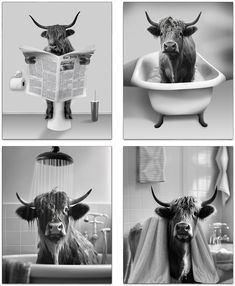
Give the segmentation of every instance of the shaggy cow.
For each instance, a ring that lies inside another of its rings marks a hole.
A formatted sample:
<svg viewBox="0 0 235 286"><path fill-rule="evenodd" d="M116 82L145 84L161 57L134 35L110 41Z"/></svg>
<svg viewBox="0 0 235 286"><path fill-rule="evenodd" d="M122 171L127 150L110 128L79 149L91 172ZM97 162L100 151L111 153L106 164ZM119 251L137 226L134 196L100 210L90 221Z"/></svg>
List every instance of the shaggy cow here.
<svg viewBox="0 0 235 286"><path fill-rule="evenodd" d="M40 35L48 40L48 46L43 49L46 51L52 53L58 56L74 51L74 49L69 41L68 37L74 34L75 32L74 30L70 29L76 22L78 16L80 12L78 12L72 23L68 25L58 25L46 26L42 25L35 21L33 17L30 16L34 23L40 28L45 30ZM72 119L72 114L70 106L72 101L70 100L64 102L64 113L66 119ZM54 102L47 100L47 107L45 119L49 119L53 118L53 103ZM90 55L80 57L80 64L86 65L90 63ZM26 57L25 59L26 63L31 64L35 63L35 57Z"/></svg>
<svg viewBox="0 0 235 286"><path fill-rule="evenodd" d="M151 20L147 12L145 12L148 21L151 25L147 30L153 35L160 38L161 46L161 50L159 58L160 75L162 83L168 83L189 82L193 80L195 71L196 53L195 44L191 36L198 28L194 26L198 21L201 15L201 12L198 16L193 22L188 23L168 17L161 20L157 23Z"/></svg>
<svg viewBox="0 0 235 286"><path fill-rule="evenodd" d="M168 231L167 235L168 245L168 253L171 277L182 283L191 283L195 282L193 276L191 250L190 243L194 236L198 219L202 220L212 214L216 210L211 204L216 197L217 189L215 191L212 197L204 202L200 202L191 196L182 197L172 201L171 203L166 203L162 202L156 197L151 186L152 195L157 203L162 206L155 209L156 214L166 219L168 223ZM132 260L133 260L139 241L142 229L139 223L129 232L129 243L131 248ZM134 241L134 247L132 244Z"/></svg>
<svg viewBox="0 0 235 286"><path fill-rule="evenodd" d="M42 264L98 264L98 259L97 254L92 245L85 237L72 226L72 220L76 221L88 212L89 208L88 205L79 203L83 200L90 194L91 190L87 192L84 196L74 200L70 200L65 192L53 190L51 192L45 193L37 196L33 202L29 203L20 198L17 192L16 194L18 199L23 205L16 210L16 212L21 218L30 222L37 220L39 237L40 241L38 245L39 250L37 259L37 263Z"/></svg>

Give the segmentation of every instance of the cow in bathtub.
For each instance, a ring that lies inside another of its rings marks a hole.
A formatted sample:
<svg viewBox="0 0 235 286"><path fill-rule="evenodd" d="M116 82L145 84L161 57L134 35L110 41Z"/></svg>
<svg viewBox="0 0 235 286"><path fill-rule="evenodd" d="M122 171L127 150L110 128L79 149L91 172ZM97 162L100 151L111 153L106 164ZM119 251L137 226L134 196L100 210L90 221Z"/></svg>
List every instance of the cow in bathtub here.
<svg viewBox="0 0 235 286"><path fill-rule="evenodd" d="M149 32L156 37L160 37L161 46L161 50L159 58L159 62L161 82L166 83L191 82L194 78L196 58L196 53L195 44L193 40L192 35L197 31L197 27L194 26L198 21L201 15L201 12L195 20L189 23L184 22L180 20L173 19L172 17L167 17L161 20L157 23L151 20L147 12L145 12L148 21L151 25L148 29Z"/></svg>
<svg viewBox="0 0 235 286"><path fill-rule="evenodd" d="M195 43L192 36L197 30L197 26L194 26L198 21L201 15L201 11L198 16L194 21L187 23L181 20L173 19L172 17L168 17L161 19L158 23L153 21L149 16L147 12L145 12L148 21L151 25L147 30L156 37L160 37L161 50L159 54L159 72L162 83L172 83L189 82L193 81L195 73L196 55L196 50ZM203 113L198 114L200 124L204 127L208 127L204 120ZM155 128L159 128L163 124L164 115L161 115L159 121L155 126Z"/></svg>
<svg viewBox="0 0 235 286"><path fill-rule="evenodd" d="M23 205L16 210L16 213L23 219L29 222L37 220L38 226L38 232L40 240L38 245L39 249L37 260L37 264L98 264L98 255L93 246L82 234L73 227L72 223L80 218L87 213L89 209L88 205L79 203L82 201L90 194L91 190L81 197L73 200L70 200L65 192L57 191L55 189L50 192L39 195L35 198L33 202L27 202L24 200L16 193L18 199Z"/></svg>

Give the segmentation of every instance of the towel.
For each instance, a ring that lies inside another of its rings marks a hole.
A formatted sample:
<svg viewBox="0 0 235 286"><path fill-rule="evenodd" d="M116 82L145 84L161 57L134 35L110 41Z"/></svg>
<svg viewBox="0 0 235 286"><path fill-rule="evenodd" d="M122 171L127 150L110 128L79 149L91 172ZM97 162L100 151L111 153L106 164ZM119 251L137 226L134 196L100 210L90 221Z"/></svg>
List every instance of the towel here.
<svg viewBox="0 0 235 286"><path fill-rule="evenodd" d="M167 222L165 219L157 217L150 217L142 224L142 230L137 248L135 252L134 260L129 259L129 263L127 270L128 275L126 275L125 280L126 283L169 283L176 282L170 275L170 270L168 258L167 235ZM206 241L202 232L202 228L198 224L198 228L194 238L191 243L192 255L192 261L194 280L200 283L217 283L219 279L213 259ZM131 254L133 256L133 250Z"/></svg>
<svg viewBox="0 0 235 286"><path fill-rule="evenodd" d="M30 279L30 263L23 263L18 261L12 260L10 261L9 259L3 258L2 263L2 282L5 283L29 283Z"/></svg>
<svg viewBox="0 0 235 286"><path fill-rule="evenodd" d="M138 176L137 176L139 183L156 182L160 182L165 181L165 156L164 147L158 146L154 146L148 147L142 146L138 148L137 156Z"/></svg>
<svg viewBox="0 0 235 286"><path fill-rule="evenodd" d="M219 169L219 173L216 184L218 190L222 192L222 201L224 205L228 200L230 196L230 192L229 187L227 172L228 160L228 152L226 147L224 146L220 146L218 152L216 156L216 161Z"/></svg>

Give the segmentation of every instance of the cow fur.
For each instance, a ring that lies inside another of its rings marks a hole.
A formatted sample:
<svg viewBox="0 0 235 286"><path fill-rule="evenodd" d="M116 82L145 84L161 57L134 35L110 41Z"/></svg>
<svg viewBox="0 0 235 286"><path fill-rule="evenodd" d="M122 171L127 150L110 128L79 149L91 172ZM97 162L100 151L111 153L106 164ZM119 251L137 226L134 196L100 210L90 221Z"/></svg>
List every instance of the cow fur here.
<svg viewBox="0 0 235 286"><path fill-rule="evenodd" d="M215 207L208 205L201 207L200 202L191 196L186 196L175 200L171 202L170 207L159 207L154 210L160 216L168 220L168 254L170 266L170 273L172 277L181 282L191 283L195 282L193 278L192 264L191 249L190 243L195 233L198 219L204 219L215 211ZM192 237L186 240L179 240L175 232L175 225L180 222L185 222L189 224L192 230Z"/></svg>
<svg viewBox="0 0 235 286"><path fill-rule="evenodd" d="M31 223L33 223L36 219L38 227L38 232L40 240L38 246L39 250L37 259L37 263L44 264L98 264L98 255L93 246L74 226L74 222L79 219L88 212L89 208L86 204L82 204L80 203L70 207L69 204L69 199L66 193L53 190L51 192L39 195L34 200L34 207L26 206L22 206L17 209L16 212L21 218ZM63 230L62 235L58 238L54 239L47 233L48 225L52 222L58 222L56 221L63 223Z"/></svg>
<svg viewBox="0 0 235 286"><path fill-rule="evenodd" d="M201 207L201 203L191 196L186 196L175 200L170 203L170 207L159 207L155 209L156 214L162 217L167 220L167 228L168 254L170 269L170 273L171 277L180 283L195 283L193 275L192 261L191 252L191 240L181 241L176 238L174 234L174 227L176 223L182 221L186 221L192 225L194 235L196 231L197 223L198 219L203 219L212 214L216 210L212 205L208 205ZM131 254L131 260L134 261L135 254L138 246L142 229L141 225L138 224L132 228L129 233L128 238Z"/></svg>
<svg viewBox="0 0 235 286"><path fill-rule="evenodd" d="M159 55L159 63L161 82L166 83L191 82L194 78L196 58L196 51L195 44L191 35L196 32L197 28L195 26L186 28L184 22L180 20L173 19L172 17L168 17L159 21L158 26L151 26L147 29L150 33L156 37L160 37L161 45L161 51ZM169 40L174 41L177 45L179 50L178 53L165 53L163 47L164 43Z"/></svg>

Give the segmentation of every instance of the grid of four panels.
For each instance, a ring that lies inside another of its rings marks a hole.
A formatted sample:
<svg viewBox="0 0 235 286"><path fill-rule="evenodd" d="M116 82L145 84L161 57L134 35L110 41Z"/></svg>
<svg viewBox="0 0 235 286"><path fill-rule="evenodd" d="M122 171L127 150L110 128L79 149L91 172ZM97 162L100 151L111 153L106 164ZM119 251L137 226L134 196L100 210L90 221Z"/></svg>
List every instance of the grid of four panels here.
<svg viewBox="0 0 235 286"><path fill-rule="evenodd" d="M233 115L233 2L174 2L113 2L2 2L2 212L2 282L7 283L124 284L205 283L233 283ZM13 16L17 21L17 27L11 23ZM122 61L124 70L116 71ZM121 51L121 37L123 41L123 58Z"/></svg>

